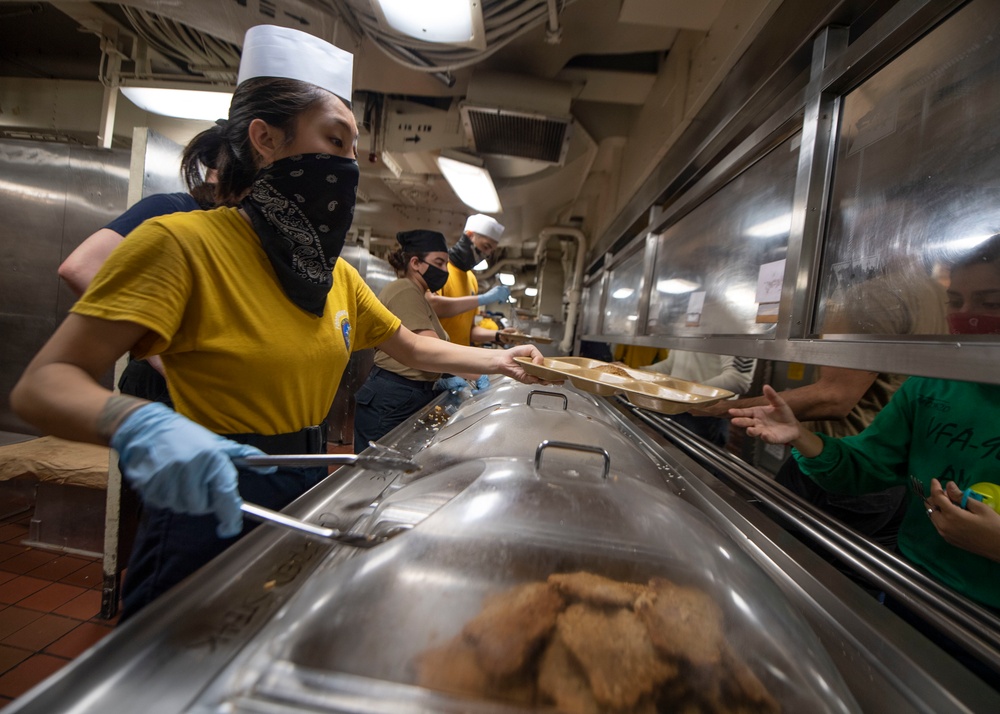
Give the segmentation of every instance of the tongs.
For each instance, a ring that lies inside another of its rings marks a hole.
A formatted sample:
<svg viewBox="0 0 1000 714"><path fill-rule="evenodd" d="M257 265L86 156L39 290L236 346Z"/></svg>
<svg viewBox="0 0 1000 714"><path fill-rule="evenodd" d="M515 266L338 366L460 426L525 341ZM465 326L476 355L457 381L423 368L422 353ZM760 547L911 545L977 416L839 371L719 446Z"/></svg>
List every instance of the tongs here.
<svg viewBox="0 0 1000 714"><path fill-rule="evenodd" d="M380 453L372 454L312 454L290 455L266 455L234 458L232 463L239 468L275 466L306 467L337 465L354 465L371 470L399 470L409 473L420 469L421 465L394 450L386 449Z"/></svg>
<svg viewBox="0 0 1000 714"><path fill-rule="evenodd" d="M422 469L421 465L413 461L397 450L370 442L370 446L376 451L372 454L314 454L292 455L266 455L234 458L233 462L237 467L276 466L309 467L337 464L347 464L375 470L401 470L408 473ZM402 527L395 528L380 536L346 532L313 524L252 503L242 502L241 509L244 513L258 520L275 524L340 544L361 548L367 548L377 545L408 528Z"/></svg>
<svg viewBox="0 0 1000 714"><path fill-rule="evenodd" d="M243 502L241 506L242 512L258 520L278 525L329 541L357 548L368 548L378 545L408 529L406 526L399 526L377 536L360 533L353 533L316 525L255 504Z"/></svg>

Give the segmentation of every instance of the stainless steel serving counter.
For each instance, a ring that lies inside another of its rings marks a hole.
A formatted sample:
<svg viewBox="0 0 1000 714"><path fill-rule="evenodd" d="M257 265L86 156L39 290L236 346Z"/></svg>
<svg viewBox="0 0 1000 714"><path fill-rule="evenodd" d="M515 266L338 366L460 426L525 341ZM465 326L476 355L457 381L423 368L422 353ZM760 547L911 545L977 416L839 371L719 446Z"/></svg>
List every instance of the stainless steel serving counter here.
<svg viewBox="0 0 1000 714"><path fill-rule="evenodd" d="M129 712L342 712L519 711L510 705L423 697L417 688L355 673L333 681L306 651L328 641L334 670L347 671L343 662L371 657L385 631L385 650L400 649L391 639L418 620L436 617L448 606L409 600L374 602L370 593L396 589L373 577L397 559L444 552L473 583L477 547L487 551L503 521L476 520L476 530L464 533L460 524L486 511L505 484L519 483L517 470L551 468L600 488L604 484L653 503L681 500L691 533L719 532L724 556L754 564L766 577L747 600L770 593L763 608L778 607L778 624L801 636L802 651L773 632L760 656L814 663L817 671L830 662L832 674L808 680L829 684L829 710L885 712L1000 711L1000 695L761 512L747 495L729 487L692 458L700 444L684 450L657 435L657 418L563 386L534 389L503 380L479 396L444 394L381 441L426 465L417 474L344 467L286 509L287 514L332 527L372 532L402 524L417 527L382 546L361 551L264 525L47 681L7 707L9 712ZM639 519L620 528L633 545L622 551L641 564L664 556L654 534L666 521ZM550 437L573 444L573 433L555 434L561 420L579 425L576 458L570 460L558 444L543 455L538 443ZM489 500L471 501L484 488L480 473L507 460L509 468L493 478ZM544 508L549 488L543 488L517 509ZM504 439L520 423L532 433L531 438ZM568 512L542 534L575 524ZM616 459L642 474L616 471ZM589 546L580 538L580 550L602 547L597 536ZM412 549L417 543L436 543L436 550ZM447 582L434 587L462 588L470 583ZM630 447L649 461L644 466L629 453ZM791 604L791 612L781 615L782 596ZM502 576L503 562L486 564ZM846 699L835 696L839 686L846 686ZM531 532L529 520L514 530ZM670 547L683 553L683 538ZM368 582L371 591L351 590Z"/></svg>

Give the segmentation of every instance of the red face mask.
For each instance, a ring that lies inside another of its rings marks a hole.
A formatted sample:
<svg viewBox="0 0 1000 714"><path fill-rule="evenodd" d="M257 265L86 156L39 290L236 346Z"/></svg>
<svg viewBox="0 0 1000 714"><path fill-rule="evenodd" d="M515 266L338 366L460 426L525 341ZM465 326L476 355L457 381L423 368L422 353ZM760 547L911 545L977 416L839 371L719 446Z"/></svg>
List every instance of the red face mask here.
<svg viewBox="0 0 1000 714"><path fill-rule="evenodd" d="M947 317L950 333L955 334L1000 334L1000 316L970 313L951 313Z"/></svg>

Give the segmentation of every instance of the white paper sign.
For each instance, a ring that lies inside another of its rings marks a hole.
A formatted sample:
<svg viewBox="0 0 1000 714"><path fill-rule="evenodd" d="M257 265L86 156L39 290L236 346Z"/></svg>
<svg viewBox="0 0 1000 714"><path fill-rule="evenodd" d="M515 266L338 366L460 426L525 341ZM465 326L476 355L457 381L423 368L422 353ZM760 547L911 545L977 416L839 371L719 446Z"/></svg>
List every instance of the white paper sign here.
<svg viewBox="0 0 1000 714"><path fill-rule="evenodd" d="M755 299L757 303L775 303L780 302L785 264L785 259L761 265L759 271Z"/></svg>
<svg viewBox="0 0 1000 714"><path fill-rule="evenodd" d="M706 291L699 291L690 293L689 301L686 313L685 325L691 327L696 327L700 325L701 314L703 309Z"/></svg>

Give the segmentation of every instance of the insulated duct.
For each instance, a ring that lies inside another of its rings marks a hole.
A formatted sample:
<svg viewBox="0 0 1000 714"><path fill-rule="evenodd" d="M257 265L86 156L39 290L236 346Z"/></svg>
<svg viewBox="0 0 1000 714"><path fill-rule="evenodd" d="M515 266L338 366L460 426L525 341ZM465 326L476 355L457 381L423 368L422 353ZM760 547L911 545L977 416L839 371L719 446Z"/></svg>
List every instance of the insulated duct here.
<svg viewBox="0 0 1000 714"><path fill-rule="evenodd" d="M587 247L585 235L579 229L562 226L545 227L540 233L534 261L539 264L545 254L546 243L553 236L567 237L577 242L577 249L574 269L569 289L567 291L568 303L564 335L559 345L559 349L564 353L569 354L573 344L574 331L581 299L582 280Z"/></svg>

